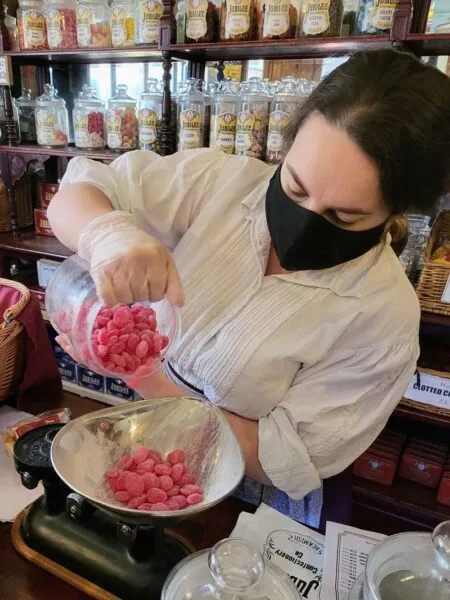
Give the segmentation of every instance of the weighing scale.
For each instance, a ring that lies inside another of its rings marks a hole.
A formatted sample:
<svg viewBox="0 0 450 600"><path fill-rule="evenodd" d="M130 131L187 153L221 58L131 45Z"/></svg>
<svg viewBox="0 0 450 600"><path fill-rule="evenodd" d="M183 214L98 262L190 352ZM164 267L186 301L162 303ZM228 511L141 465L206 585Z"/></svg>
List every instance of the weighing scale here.
<svg viewBox="0 0 450 600"><path fill-rule="evenodd" d="M70 583L92 597L103 600L158 600L166 577L175 565L194 550L190 543L168 529L175 522L207 509L223 500L236 488L244 474L244 460L237 439L220 411L211 404L193 398L166 398L158 400L145 400L102 410L81 417L65 425L48 425L28 432L17 441L14 448L15 465L24 486L33 489L42 481L44 494L19 515L13 527L13 542L16 549L23 557ZM174 512L149 512L131 509L117 502L104 484L104 473L125 453L132 452L141 444L157 449L164 455L176 448L185 448L187 456L187 466L197 477L204 490L204 501L198 505Z"/></svg>

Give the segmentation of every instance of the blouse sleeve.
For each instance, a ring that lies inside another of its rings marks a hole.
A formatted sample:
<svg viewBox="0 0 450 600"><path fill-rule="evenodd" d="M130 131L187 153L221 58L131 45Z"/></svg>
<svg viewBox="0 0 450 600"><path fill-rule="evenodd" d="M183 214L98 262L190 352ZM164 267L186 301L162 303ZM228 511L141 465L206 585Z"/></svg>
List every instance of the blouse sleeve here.
<svg viewBox="0 0 450 600"><path fill-rule="evenodd" d="M187 230L203 204L211 198L215 186L228 166L229 159L238 159L205 148L197 151L187 151L164 157L148 151L137 151L124 154L108 165L82 157L72 159L62 180L61 187L73 183L88 183L100 189L109 199L114 209L129 212L141 226L171 249L175 247L180 238Z"/></svg>
<svg viewBox="0 0 450 600"><path fill-rule="evenodd" d="M259 420L259 459L264 470L274 485L295 499L300 499L321 485L321 480L341 472L369 447L384 427L390 415L400 400L414 372L419 352L418 343L412 342L384 348L350 350L344 354L336 355L325 363L300 371L280 404L269 414Z"/></svg>

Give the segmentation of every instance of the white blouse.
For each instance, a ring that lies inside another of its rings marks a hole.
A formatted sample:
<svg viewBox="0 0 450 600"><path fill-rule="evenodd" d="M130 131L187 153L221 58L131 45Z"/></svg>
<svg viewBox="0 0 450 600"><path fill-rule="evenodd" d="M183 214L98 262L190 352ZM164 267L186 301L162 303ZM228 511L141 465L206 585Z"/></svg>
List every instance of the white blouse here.
<svg viewBox="0 0 450 600"><path fill-rule="evenodd" d="M383 243L359 258L330 269L264 276L270 241L265 214L265 194L275 169L257 160L241 158L203 149L162 157L142 150L122 155L109 166L83 158L72 158L61 185L78 182L91 183L106 194L115 209L130 211L143 228L167 245L173 252L184 287L186 300L182 315L182 335L171 362L175 370L191 384L203 390L210 401L230 411L259 422L259 457L262 467L275 486L297 500L321 485L321 480L343 471L370 445L384 427L413 374L419 353L418 336L420 313L417 297L389 243Z"/></svg>

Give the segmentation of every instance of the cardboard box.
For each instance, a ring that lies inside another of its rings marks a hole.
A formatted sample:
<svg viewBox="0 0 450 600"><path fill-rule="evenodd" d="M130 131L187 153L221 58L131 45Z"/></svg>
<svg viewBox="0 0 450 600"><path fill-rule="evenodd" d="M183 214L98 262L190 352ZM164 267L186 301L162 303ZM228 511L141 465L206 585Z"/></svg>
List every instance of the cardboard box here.
<svg viewBox="0 0 450 600"><path fill-rule="evenodd" d="M50 279L56 270L60 266L60 262L48 259L41 259L37 261L38 280L39 286L45 289L47 286Z"/></svg>
<svg viewBox="0 0 450 600"><path fill-rule="evenodd" d="M46 209L50 203L51 200L56 193L59 189L59 184L47 183L40 183L40 206L42 209Z"/></svg>
<svg viewBox="0 0 450 600"><path fill-rule="evenodd" d="M106 393L112 396L124 399L130 401L132 401L134 397L134 391L128 387L125 382L120 379L110 378L106 378L106 385L105 389Z"/></svg>
<svg viewBox="0 0 450 600"><path fill-rule="evenodd" d="M77 379L77 375L76 364L73 362L71 362L58 359L56 361L58 366L59 372L62 380L74 383L76 383Z"/></svg>
<svg viewBox="0 0 450 600"><path fill-rule="evenodd" d="M105 392L105 378L101 375L93 371L88 368L81 365L77 365L77 381L79 386L92 390L103 393Z"/></svg>
<svg viewBox="0 0 450 600"><path fill-rule="evenodd" d="M36 233L41 235L54 236L54 234L50 226L47 216L46 210L42 209L34 209L35 229Z"/></svg>

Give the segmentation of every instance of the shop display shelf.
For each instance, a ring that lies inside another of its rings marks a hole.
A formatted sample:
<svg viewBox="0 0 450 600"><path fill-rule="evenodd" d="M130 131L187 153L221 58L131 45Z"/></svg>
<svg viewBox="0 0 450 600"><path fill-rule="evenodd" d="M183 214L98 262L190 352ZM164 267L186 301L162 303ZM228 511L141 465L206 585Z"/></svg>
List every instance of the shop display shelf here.
<svg viewBox="0 0 450 600"><path fill-rule="evenodd" d="M7 254L21 255L25 257L33 257L37 258L42 257L58 260L63 260L73 254L73 252L60 243L55 237L37 235L32 231L22 231L17 233L0 233L0 253Z"/></svg>
<svg viewBox="0 0 450 600"><path fill-rule="evenodd" d="M406 42L407 46L416 54L422 56L450 55L450 34L411 34L408 35Z"/></svg>
<svg viewBox="0 0 450 600"><path fill-rule="evenodd" d="M450 429L450 412L448 414L433 412L429 408L427 411L427 405L422 405L418 402L416 407L400 403L397 407L394 413L394 417L400 417L412 421L424 423L438 427L442 429Z"/></svg>
<svg viewBox="0 0 450 600"><path fill-rule="evenodd" d="M36 144L19 144L15 145L0 145L0 152L5 152L11 154L54 156L70 157L83 156L91 159L102 160L113 160L119 156L120 154L107 149L93 150L83 150L71 145L59 148L58 147L50 148L41 147Z"/></svg>
<svg viewBox="0 0 450 600"><path fill-rule="evenodd" d="M127 404L132 401L123 399L100 392L81 387L75 383L68 382L66 381L62 381L63 390L68 393L73 394L79 397L88 398L96 401L106 405L120 405Z"/></svg>
<svg viewBox="0 0 450 600"><path fill-rule="evenodd" d="M69 63L88 64L134 62L158 62L162 60L162 52L154 45L141 45L136 47L126 48L84 49L66 49L31 51L7 51L2 54L9 56L18 64L31 64L35 65Z"/></svg>

